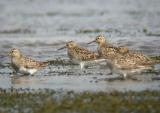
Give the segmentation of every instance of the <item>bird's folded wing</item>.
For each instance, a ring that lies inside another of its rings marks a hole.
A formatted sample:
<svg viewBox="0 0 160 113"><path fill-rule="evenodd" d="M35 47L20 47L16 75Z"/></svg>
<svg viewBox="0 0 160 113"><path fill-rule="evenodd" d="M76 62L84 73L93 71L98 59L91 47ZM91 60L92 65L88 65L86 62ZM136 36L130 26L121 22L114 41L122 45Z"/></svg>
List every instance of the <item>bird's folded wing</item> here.
<svg viewBox="0 0 160 113"><path fill-rule="evenodd" d="M80 53L82 58L83 56L83 60L95 59L98 58L98 55L93 52L90 51L86 49L81 48L77 48L77 51L76 51L79 55Z"/></svg>
<svg viewBox="0 0 160 113"><path fill-rule="evenodd" d="M23 67L30 68L36 68L40 67L41 63L30 58L25 58L27 57L24 58L21 60L23 65L25 66Z"/></svg>

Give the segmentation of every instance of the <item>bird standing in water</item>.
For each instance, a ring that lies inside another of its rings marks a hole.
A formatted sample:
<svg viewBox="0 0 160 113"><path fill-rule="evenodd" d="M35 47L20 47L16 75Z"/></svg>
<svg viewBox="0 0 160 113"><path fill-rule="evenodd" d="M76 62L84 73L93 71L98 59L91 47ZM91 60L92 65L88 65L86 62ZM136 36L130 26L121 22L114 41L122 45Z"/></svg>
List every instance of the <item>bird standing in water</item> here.
<svg viewBox="0 0 160 113"><path fill-rule="evenodd" d="M98 59L98 55L93 52L90 51L77 45L74 41L71 41L67 42L65 46L57 50L60 50L66 48L67 48L67 50L68 56L73 63L80 64L81 69L83 69L83 68L85 64L93 61L94 62L98 62L103 60L105 59Z"/></svg>
<svg viewBox="0 0 160 113"><path fill-rule="evenodd" d="M48 62L43 62L37 61L22 55L22 52L21 54L20 50L13 48L15 49L11 49L9 53L9 55L11 59L11 65L13 69L13 71L15 74L19 73L27 75L32 75L36 73L37 71L46 66L50 63Z"/></svg>
<svg viewBox="0 0 160 113"><path fill-rule="evenodd" d="M126 47L116 47L111 44L107 43L103 35L98 35L94 41L87 43L90 44L96 42L98 45L98 52L99 56L106 59L109 66L111 70L111 71L121 73L125 78L127 75L127 73L131 73L140 72L143 70L150 69L152 69L153 64L158 63L150 58L142 54L137 52L131 51Z"/></svg>

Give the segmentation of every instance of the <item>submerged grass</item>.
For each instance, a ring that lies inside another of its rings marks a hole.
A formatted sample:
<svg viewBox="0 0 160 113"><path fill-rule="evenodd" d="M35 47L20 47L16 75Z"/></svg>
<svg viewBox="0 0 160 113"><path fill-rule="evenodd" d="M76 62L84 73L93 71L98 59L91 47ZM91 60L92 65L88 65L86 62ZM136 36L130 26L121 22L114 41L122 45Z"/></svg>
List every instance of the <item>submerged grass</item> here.
<svg viewBox="0 0 160 113"><path fill-rule="evenodd" d="M72 64L69 60L61 59L58 58L58 59L47 61L51 64L49 65L71 65Z"/></svg>
<svg viewBox="0 0 160 113"><path fill-rule="evenodd" d="M16 91L12 91L8 92L4 91L1 91L0 96L0 112L7 113L11 113L9 112L16 113L68 113L107 113L105 112L112 113L126 113L130 112L139 113L145 112L143 113L159 113L160 111L159 103L160 101L160 91L149 91L135 92L131 91L125 92L119 92L115 91L108 93L104 92L90 93L92 92L75 93L71 91L71 92L62 93L60 94L54 91L48 91L28 92L22 92L20 93Z"/></svg>
<svg viewBox="0 0 160 113"><path fill-rule="evenodd" d="M160 60L160 56L152 56L151 58L154 60Z"/></svg>
<svg viewBox="0 0 160 113"><path fill-rule="evenodd" d="M80 34L95 33L106 32L111 32L111 30L99 29L82 29L84 30L80 30L75 33Z"/></svg>

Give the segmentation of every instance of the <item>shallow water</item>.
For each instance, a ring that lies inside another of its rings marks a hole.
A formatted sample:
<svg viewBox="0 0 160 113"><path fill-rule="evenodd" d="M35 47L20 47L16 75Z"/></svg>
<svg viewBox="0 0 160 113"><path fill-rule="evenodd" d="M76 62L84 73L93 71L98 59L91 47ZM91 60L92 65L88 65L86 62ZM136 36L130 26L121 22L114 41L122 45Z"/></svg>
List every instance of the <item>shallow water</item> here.
<svg viewBox="0 0 160 113"><path fill-rule="evenodd" d="M29 88L33 89L46 88L57 90L91 91L106 91L117 90L121 91L132 90L139 91L148 89L153 90L160 90L160 85L159 80L151 80L155 77L159 77L159 74L152 73L148 73L141 75L135 75L136 80L131 79L123 80L116 79L119 75L108 75L109 71L105 65L90 66L90 67L81 71L78 65L73 65L69 64L65 65L52 65L39 72L34 76L25 76L14 78L10 77L11 70L9 66L10 61L7 55L8 51L12 48L18 48L26 55L35 59L43 61L48 60L54 60L58 58L68 60L66 50L57 51L57 49L63 46L66 41L74 40L82 46L88 48L93 51L96 51L96 44L88 45L86 43L94 39L99 34L104 34L109 42L122 46L127 46L132 49L142 52L147 55L152 56L159 56L160 54L160 13L159 0L152 0L154 1L146 0L104 0L67 0L69 1L61 0L23 0L16 0L12 1L6 0L2 0L0 3L0 55L0 88L8 88L12 87L17 88ZM158 64L155 70L159 72L160 68Z"/></svg>

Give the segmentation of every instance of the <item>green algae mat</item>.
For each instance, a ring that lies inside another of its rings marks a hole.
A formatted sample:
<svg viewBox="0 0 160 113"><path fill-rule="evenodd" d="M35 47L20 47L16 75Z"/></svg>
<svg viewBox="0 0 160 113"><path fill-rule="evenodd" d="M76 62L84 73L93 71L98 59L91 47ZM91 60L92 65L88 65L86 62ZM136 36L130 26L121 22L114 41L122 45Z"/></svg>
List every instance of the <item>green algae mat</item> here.
<svg viewBox="0 0 160 113"><path fill-rule="evenodd" d="M57 92L50 90L43 90L32 92L17 90L12 90L8 91L4 90L1 90L0 95L0 113L130 113L128 112L137 113L160 113L160 91L147 91L149 90L138 92L129 91L127 92L121 92L113 91L108 93L104 92L100 92L94 93L91 92L75 93L73 91L67 92Z"/></svg>

